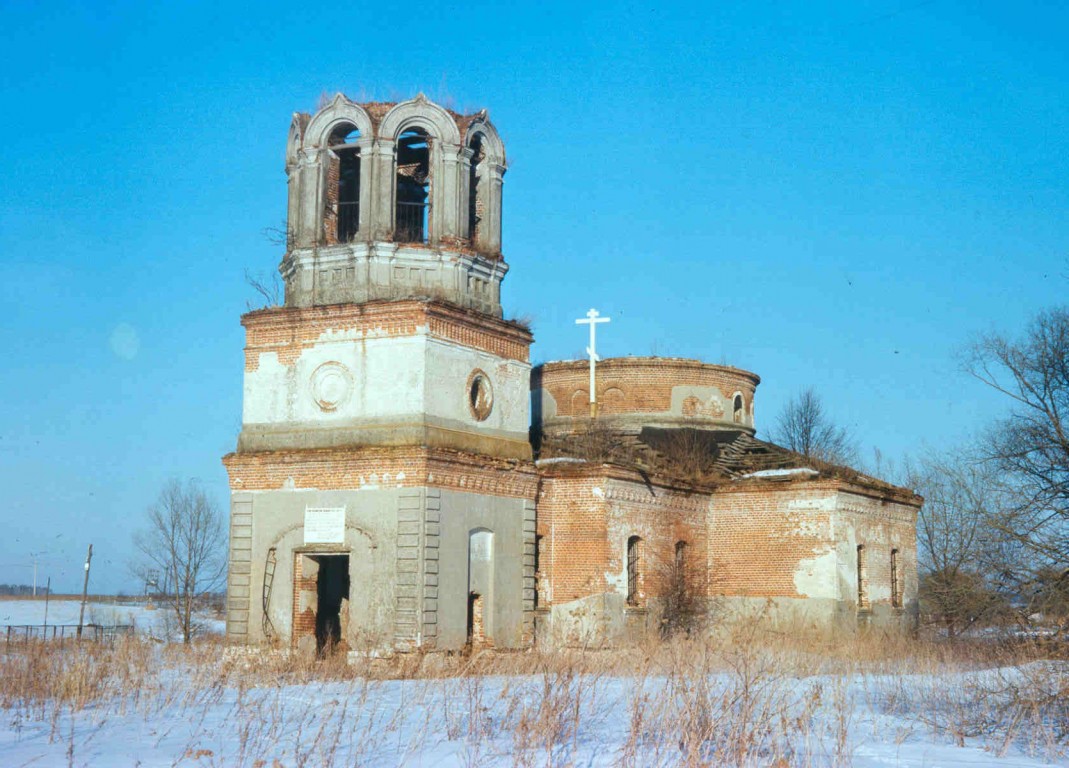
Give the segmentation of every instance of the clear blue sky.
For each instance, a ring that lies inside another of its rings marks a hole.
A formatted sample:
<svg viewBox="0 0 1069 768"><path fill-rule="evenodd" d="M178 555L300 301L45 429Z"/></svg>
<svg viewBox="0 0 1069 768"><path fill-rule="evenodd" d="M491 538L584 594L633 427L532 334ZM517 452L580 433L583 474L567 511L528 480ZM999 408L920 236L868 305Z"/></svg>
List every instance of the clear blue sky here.
<svg viewBox="0 0 1069 768"><path fill-rule="evenodd" d="M225 509L228 491L220 456L233 449L240 425L243 333L238 318L254 297L242 274L272 270L282 255L260 232L285 218L284 145L291 112L313 110L321 92L344 91L355 99L400 99L421 92L460 108L487 107L505 139L510 162L505 191L506 314L534 317L534 361L575 357L586 341L572 320L594 305L614 319L599 341L605 355L679 355L736 365L759 373L757 426L768 427L786 399L805 385L818 388L835 418L890 456L958 443L1006 405L958 372L953 354L973 333L993 328L1017 331L1037 309L1063 301L1069 287L1069 14L1057 4L934 2L557 4L358 4L315 7L264 2L244 7L215 3L3 3L0 7L0 168L0 240L3 250L0 399L0 582L29 581L30 552L43 551L41 570L61 591L78 589L86 543L95 543L94 590L132 589L130 536L167 477L198 477Z"/></svg>

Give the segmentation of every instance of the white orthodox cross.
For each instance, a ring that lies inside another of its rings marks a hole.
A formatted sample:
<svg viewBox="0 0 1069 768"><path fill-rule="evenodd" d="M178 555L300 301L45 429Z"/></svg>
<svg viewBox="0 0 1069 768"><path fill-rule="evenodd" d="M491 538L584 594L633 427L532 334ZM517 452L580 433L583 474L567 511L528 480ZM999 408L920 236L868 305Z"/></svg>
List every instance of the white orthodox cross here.
<svg viewBox="0 0 1069 768"><path fill-rule="evenodd" d="M600 360L596 352L596 325L600 323L608 323L612 319L608 317L600 317L598 311L592 308L586 314L586 319L576 319L575 324L587 324L590 328L590 341L586 351L589 356L589 398L591 419L597 415L595 380L595 372L596 362Z"/></svg>

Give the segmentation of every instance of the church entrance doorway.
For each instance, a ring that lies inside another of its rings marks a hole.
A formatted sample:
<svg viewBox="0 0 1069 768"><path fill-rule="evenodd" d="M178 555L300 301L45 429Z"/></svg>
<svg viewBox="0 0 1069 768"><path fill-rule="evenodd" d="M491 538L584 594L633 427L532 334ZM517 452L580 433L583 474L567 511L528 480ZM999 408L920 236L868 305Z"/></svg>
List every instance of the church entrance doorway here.
<svg viewBox="0 0 1069 768"><path fill-rule="evenodd" d="M331 649L341 641L341 610L343 602L348 600L350 588L349 577L349 555L320 555L312 558L318 562L319 568L316 588L317 598L315 635L317 655L322 655Z"/></svg>

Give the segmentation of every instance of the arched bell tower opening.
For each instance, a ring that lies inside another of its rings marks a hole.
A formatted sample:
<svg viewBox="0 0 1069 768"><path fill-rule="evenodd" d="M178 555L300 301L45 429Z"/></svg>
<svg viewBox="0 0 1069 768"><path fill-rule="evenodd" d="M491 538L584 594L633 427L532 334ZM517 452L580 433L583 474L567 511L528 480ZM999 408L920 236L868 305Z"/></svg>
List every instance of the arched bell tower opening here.
<svg viewBox="0 0 1069 768"><path fill-rule="evenodd" d="M360 201L361 173L360 130L351 124L342 123L331 135L330 148L332 155L328 172L329 189L327 197L330 208L328 215L333 214L335 235L334 241L338 243L349 243L356 239L360 231Z"/></svg>
<svg viewBox="0 0 1069 768"><path fill-rule="evenodd" d="M426 243L430 237L431 189L431 170L430 166L431 140L425 130L412 128L404 131L397 140L396 163L396 207L394 241L402 243Z"/></svg>

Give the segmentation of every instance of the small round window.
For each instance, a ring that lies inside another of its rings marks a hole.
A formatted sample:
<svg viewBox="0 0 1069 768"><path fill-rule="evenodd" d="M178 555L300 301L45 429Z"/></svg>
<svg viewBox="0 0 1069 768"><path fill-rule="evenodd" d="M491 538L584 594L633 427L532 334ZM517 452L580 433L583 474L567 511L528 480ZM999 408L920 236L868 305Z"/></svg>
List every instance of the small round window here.
<svg viewBox="0 0 1069 768"><path fill-rule="evenodd" d="M486 373L480 370L474 370L468 381L467 392L469 408L472 415L477 421L483 421L489 417L493 407L493 391L489 378Z"/></svg>

